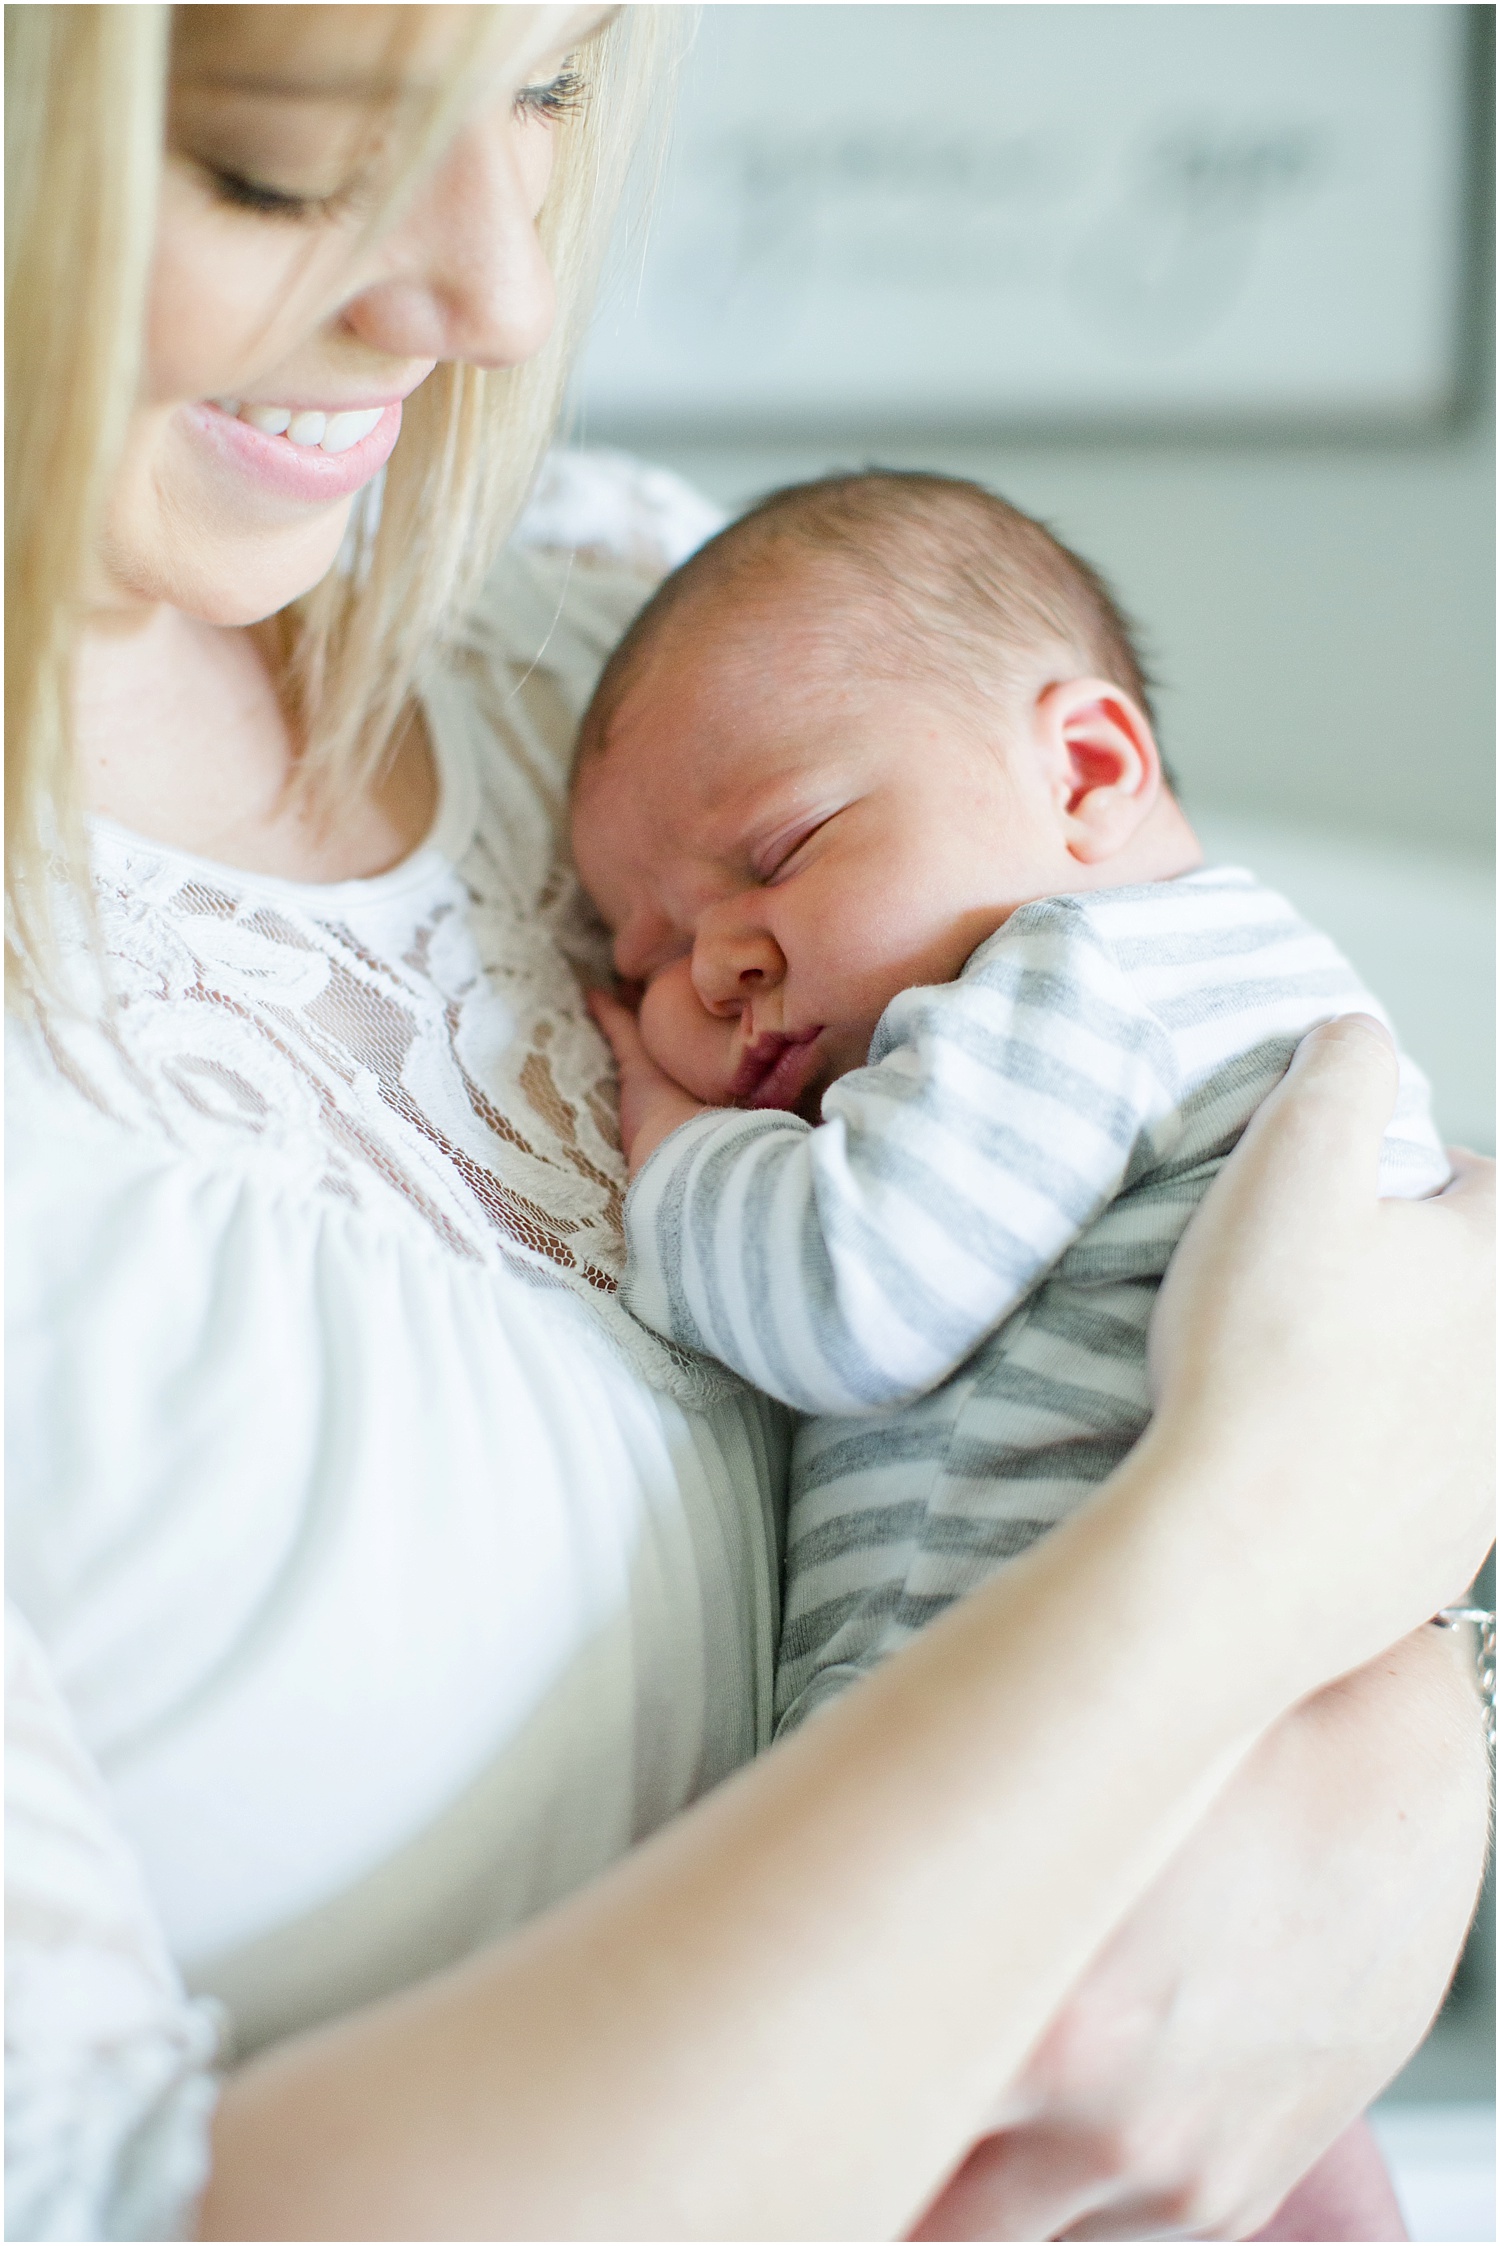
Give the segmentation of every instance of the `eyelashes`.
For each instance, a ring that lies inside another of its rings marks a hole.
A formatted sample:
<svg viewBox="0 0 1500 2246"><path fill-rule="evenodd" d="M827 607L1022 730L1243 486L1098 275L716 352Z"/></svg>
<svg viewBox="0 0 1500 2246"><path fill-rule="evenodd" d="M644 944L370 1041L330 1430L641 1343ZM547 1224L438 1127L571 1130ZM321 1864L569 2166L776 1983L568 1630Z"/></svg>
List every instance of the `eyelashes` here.
<svg viewBox="0 0 1500 2246"><path fill-rule="evenodd" d="M547 84L522 88L515 98L516 112L551 121L578 109L584 101L587 90L583 76L566 65Z"/></svg>
<svg viewBox="0 0 1500 2246"><path fill-rule="evenodd" d="M346 196L309 197L293 195L258 183L235 173L213 168L209 175L219 200L236 208L292 220L304 220L328 214L348 200Z"/></svg>

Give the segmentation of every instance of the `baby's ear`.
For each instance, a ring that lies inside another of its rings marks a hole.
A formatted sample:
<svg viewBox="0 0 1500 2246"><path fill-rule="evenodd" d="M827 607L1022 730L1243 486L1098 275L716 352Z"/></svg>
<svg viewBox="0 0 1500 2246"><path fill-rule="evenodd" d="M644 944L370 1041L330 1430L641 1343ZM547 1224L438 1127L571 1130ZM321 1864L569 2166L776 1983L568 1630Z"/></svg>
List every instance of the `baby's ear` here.
<svg viewBox="0 0 1500 2246"><path fill-rule="evenodd" d="M1057 682L1043 689L1034 706L1033 721L1067 850L1081 864L1100 864L1113 856L1130 840L1157 801L1162 787L1161 761L1149 721L1126 691L1103 679L1088 677Z"/></svg>

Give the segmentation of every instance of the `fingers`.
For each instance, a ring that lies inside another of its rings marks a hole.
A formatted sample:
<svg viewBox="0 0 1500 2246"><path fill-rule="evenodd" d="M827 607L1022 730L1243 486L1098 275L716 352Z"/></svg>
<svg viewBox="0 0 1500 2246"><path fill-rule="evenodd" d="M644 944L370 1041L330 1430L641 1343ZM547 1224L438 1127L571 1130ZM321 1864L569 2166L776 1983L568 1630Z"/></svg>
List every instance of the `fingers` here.
<svg viewBox="0 0 1500 2246"><path fill-rule="evenodd" d="M1368 1014L1353 1013L1314 1028L1299 1044L1283 1081L1266 1105L1270 1106L1288 1094L1318 1116L1325 1128L1379 1138L1391 1118L1399 1083L1399 1067L1394 1044L1381 1023Z"/></svg>
<svg viewBox="0 0 1500 2246"><path fill-rule="evenodd" d="M1344 1047L1367 1052L1376 1049L1394 1058L1395 1048L1389 1032L1376 1016L1360 1011L1352 1011L1315 1027L1302 1039L1292 1067L1311 1065L1321 1053Z"/></svg>
<svg viewBox="0 0 1500 2246"><path fill-rule="evenodd" d="M634 1015L614 993L598 988L592 988L585 992L586 1005L597 1022L603 1023L619 1017L633 1023Z"/></svg>
<svg viewBox="0 0 1500 2246"><path fill-rule="evenodd" d="M608 1041L621 1067L636 1064L650 1065L642 1043L635 1014L611 994L598 990L586 992L586 1001L592 1017Z"/></svg>
<svg viewBox="0 0 1500 2246"><path fill-rule="evenodd" d="M1381 1142L1395 1105L1400 1071L1394 1046L1384 1027L1373 1016L1352 1013L1320 1026L1303 1038L1282 1081L1264 1101L1243 1135L1244 1167L1275 1172L1282 1191L1319 1200L1367 1198L1378 1175Z"/></svg>

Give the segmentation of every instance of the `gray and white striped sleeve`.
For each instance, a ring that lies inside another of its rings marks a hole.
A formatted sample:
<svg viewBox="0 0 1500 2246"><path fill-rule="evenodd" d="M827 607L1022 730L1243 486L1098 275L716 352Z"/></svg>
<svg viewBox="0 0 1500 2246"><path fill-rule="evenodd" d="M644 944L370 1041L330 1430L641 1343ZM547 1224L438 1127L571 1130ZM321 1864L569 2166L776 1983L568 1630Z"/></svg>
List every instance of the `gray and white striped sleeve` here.
<svg viewBox="0 0 1500 2246"><path fill-rule="evenodd" d="M955 984L903 992L882 1017L868 1064L831 1087L818 1128L779 1112L713 1111L680 1128L649 1160L625 1206L630 1259L624 1298L644 1323L731 1366L760 1388L803 1411L850 1414L905 1403L939 1385L1024 1298L1121 1188L1144 1132L1172 1109L1176 1076L1171 1044L1087 919L1067 898L1025 906L978 952Z"/></svg>

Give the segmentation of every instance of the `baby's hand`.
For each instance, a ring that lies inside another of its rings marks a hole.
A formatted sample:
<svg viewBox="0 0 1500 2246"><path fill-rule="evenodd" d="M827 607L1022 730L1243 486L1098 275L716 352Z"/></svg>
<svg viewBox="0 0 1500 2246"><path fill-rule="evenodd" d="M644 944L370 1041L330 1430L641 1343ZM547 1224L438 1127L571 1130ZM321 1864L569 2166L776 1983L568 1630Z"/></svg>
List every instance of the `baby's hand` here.
<svg viewBox="0 0 1500 2246"><path fill-rule="evenodd" d="M587 994L591 1014L613 1049L620 1077L620 1128L629 1176L633 1180L653 1151L680 1125L707 1109L661 1070L647 1053L641 1039L635 1014L613 997L597 990Z"/></svg>

